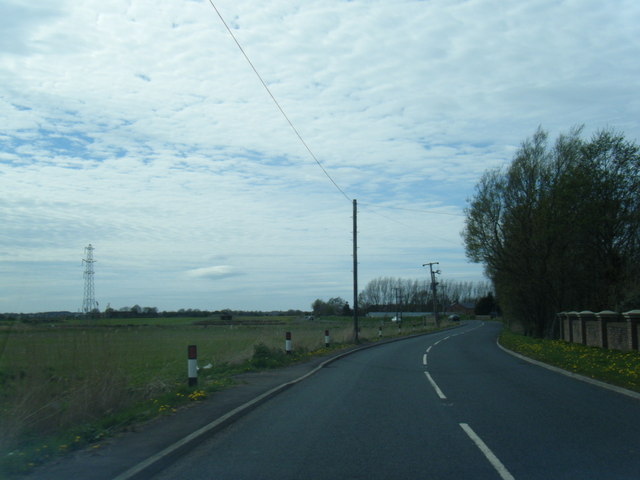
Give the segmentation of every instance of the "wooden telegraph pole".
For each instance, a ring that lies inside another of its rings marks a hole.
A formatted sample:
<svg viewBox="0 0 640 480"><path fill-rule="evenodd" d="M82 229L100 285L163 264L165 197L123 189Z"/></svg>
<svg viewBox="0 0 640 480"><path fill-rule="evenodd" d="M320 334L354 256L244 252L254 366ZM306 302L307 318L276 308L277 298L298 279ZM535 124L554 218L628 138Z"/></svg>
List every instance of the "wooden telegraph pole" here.
<svg viewBox="0 0 640 480"><path fill-rule="evenodd" d="M354 335L354 340L356 344L359 343L358 310L358 272L357 249L357 200L353 198L353 297L353 313Z"/></svg>

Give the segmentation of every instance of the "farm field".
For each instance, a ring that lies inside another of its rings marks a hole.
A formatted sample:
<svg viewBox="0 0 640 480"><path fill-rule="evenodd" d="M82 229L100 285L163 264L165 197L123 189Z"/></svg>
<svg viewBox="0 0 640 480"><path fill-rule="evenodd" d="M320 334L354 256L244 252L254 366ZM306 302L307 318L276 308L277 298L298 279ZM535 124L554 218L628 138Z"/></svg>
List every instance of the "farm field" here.
<svg viewBox="0 0 640 480"><path fill-rule="evenodd" d="M33 324L4 322L0 327L0 452L6 452L0 460L0 471L18 472L73 449L98 442L105 437L134 423L174 411L182 403L199 400L233 383L233 374L303 360L310 355L328 353L324 343L324 331L330 330L332 349L345 348L352 342L353 328L351 317L331 317L311 321L298 317L255 317L236 317L230 322L201 318L81 319ZM187 388L187 345L198 345L199 382L197 388ZM409 334L425 330L424 320L412 319L403 323L402 330L387 321L382 328L384 337ZM359 322L361 340L377 341L381 320L361 318ZM293 355L283 355L285 332L292 332Z"/></svg>

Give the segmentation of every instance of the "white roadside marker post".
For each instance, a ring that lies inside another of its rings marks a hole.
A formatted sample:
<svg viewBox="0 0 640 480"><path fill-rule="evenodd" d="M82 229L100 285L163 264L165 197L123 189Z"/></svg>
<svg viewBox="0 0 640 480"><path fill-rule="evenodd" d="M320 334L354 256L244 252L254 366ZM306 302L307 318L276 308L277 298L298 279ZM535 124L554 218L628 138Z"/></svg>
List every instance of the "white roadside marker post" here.
<svg viewBox="0 0 640 480"><path fill-rule="evenodd" d="M325 342L325 347L329 347L330 345L330 337L329 330L325 330L324 338Z"/></svg>
<svg viewBox="0 0 640 480"><path fill-rule="evenodd" d="M378 331L378 337L381 338L382 338L382 328L383 327L379 326Z"/></svg>
<svg viewBox="0 0 640 480"><path fill-rule="evenodd" d="M197 345L188 345L188 386L197 386Z"/></svg>
<svg viewBox="0 0 640 480"><path fill-rule="evenodd" d="M286 332L285 337L285 350L286 354L291 354L292 350L291 332Z"/></svg>

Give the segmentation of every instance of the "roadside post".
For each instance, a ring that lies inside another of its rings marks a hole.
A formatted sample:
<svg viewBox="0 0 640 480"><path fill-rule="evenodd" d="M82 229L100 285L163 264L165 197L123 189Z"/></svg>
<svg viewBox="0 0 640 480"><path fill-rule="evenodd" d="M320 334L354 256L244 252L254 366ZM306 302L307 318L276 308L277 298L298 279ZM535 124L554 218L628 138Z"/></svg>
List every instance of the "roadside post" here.
<svg viewBox="0 0 640 480"><path fill-rule="evenodd" d="M383 327L379 326L378 331L378 337L381 338L382 338L382 328Z"/></svg>
<svg viewBox="0 0 640 480"><path fill-rule="evenodd" d="M330 345L330 337L329 330L325 330L324 337L325 343L325 347L329 347Z"/></svg>
<svg viewBox="0 0 640 480"><path fill-rule="evenodd" d="M286 332L285 337L285 350L286 354L291 354L292 350L292 343L291 336L291 332Z"/></svg>
<svg viewBox="0 0 640 480"><path fill-rule="evenodd" d="M188 345L188 386L196 386L198 382L197 379L197 345Z"/></svg>

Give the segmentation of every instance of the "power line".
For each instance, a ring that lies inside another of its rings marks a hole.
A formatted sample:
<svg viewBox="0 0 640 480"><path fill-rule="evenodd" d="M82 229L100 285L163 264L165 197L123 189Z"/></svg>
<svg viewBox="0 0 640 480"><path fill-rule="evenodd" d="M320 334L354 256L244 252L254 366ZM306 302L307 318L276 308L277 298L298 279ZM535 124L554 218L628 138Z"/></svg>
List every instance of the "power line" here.
<svg viewBox="0 0 640 480"><path fill-rule="evenodd" d="M456 213L452 213L432 210L411 208L393 206L389 206L377 205L366 203L360 203L360 205L370 208L375 208L395 210L400 210L411 211L421 213L433 214L442 215L463 217L467 215Z"/></svg>
<svg viewBox="0 0 640 480"><path fill-rule="evenodd" d="M412 227L396 219L387 216L375 211L376 210L371 210L372 207L375 208L375 206L368 204L364 203L366 204L360 204L360 206L364 206L366 210L367 209L368 209L374 214L389 221L396 223L408 228Z"/></svg>
<svg viewBox="0 0 640 480"><path fill-rule="evenodd" d="M247 61L265 89L281 113L310 155L326 176L340 193L349 201L351 202L351 200L347 194L343 191L333 179L315 155L285 112L251 61L243 48L213 2L213 0L209 0L209 2L224 25L226 29L238 47L244 57Z"/></svg>

